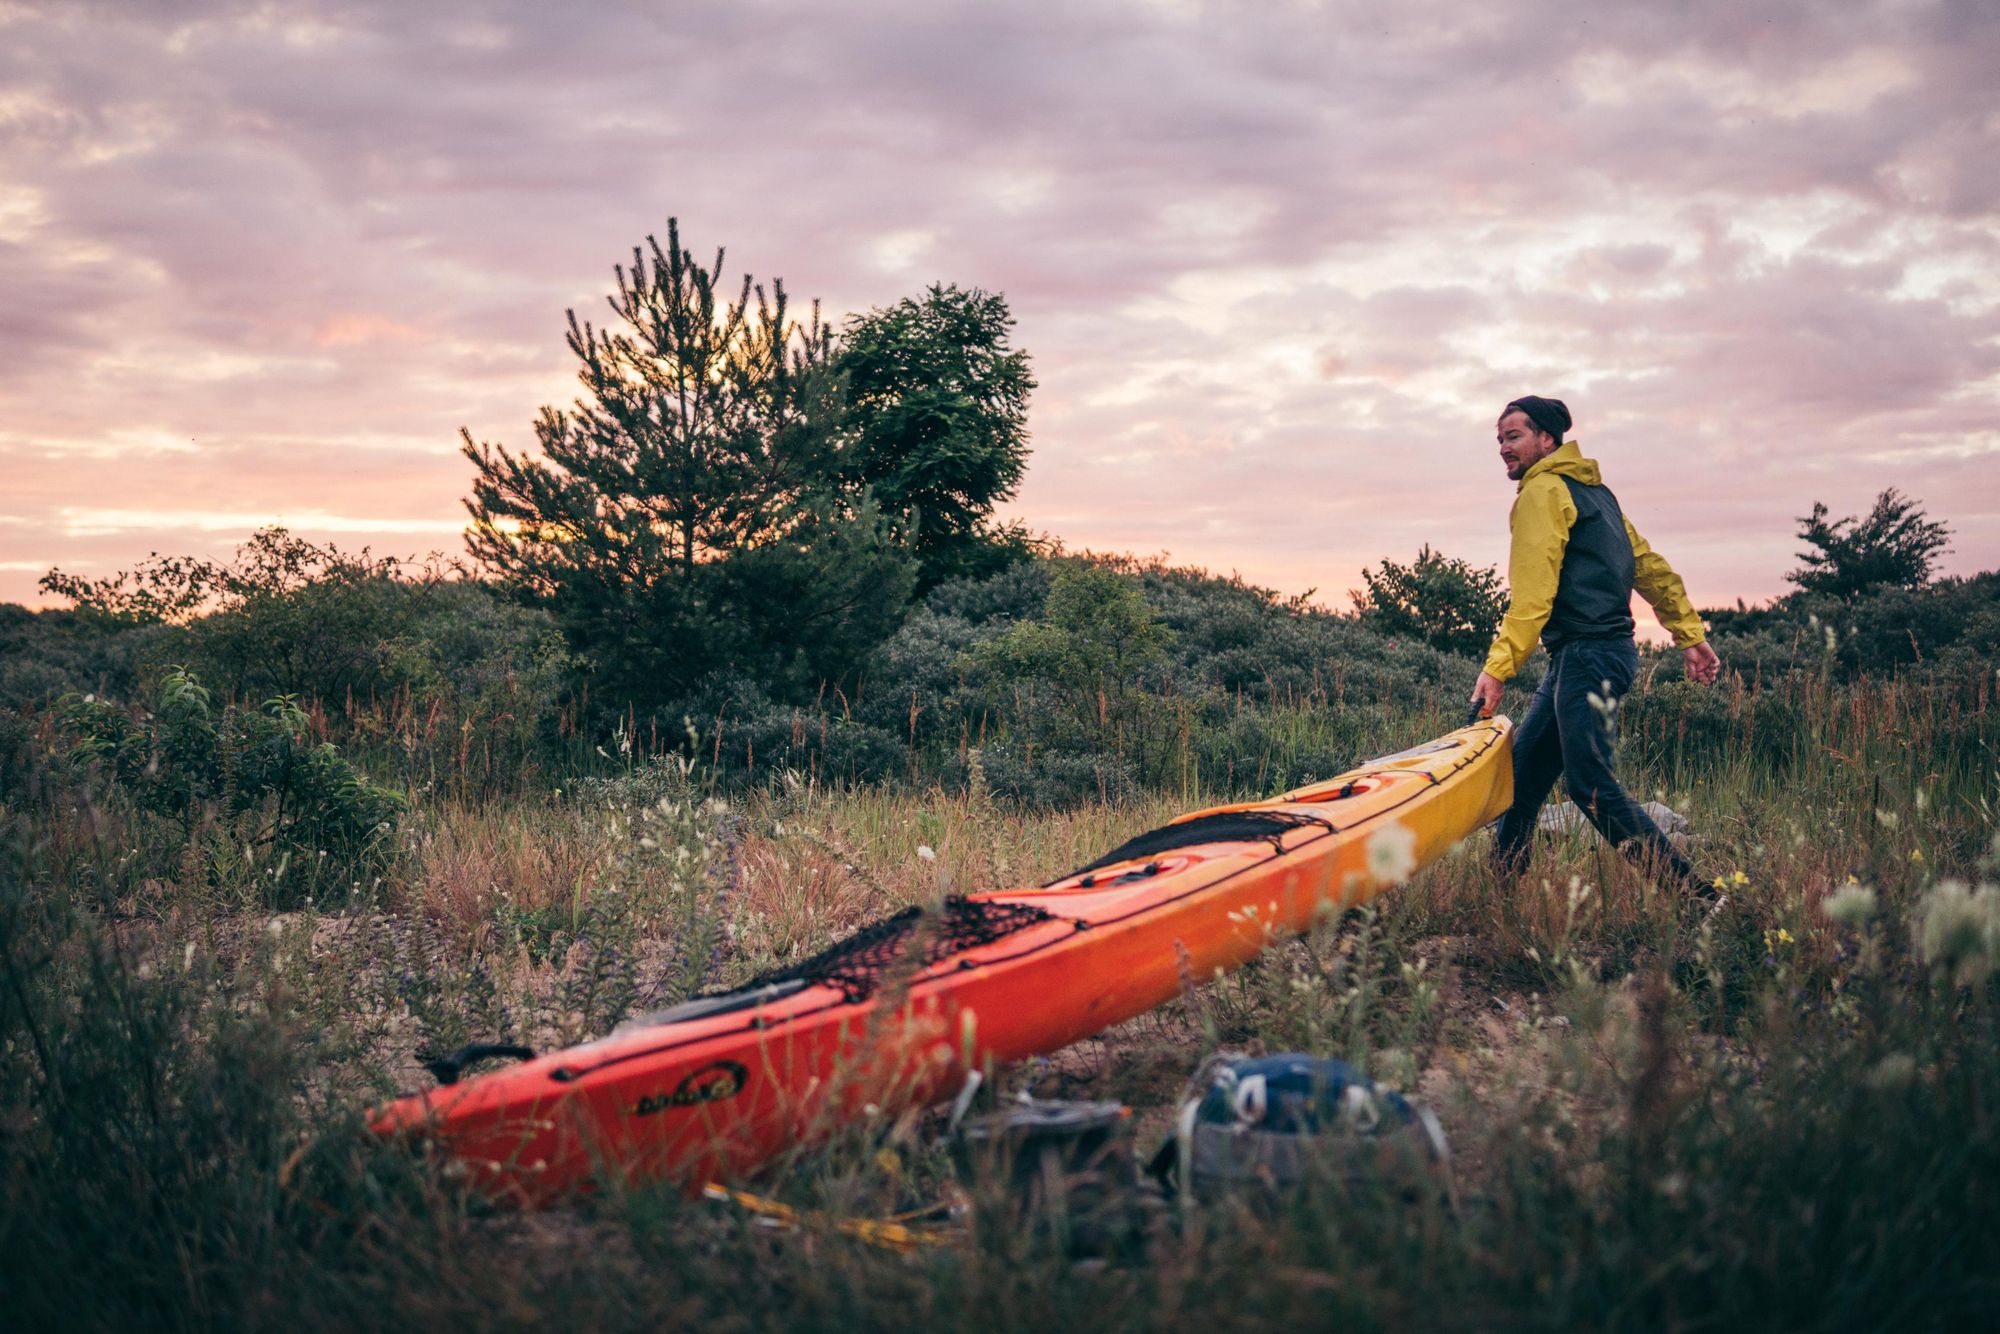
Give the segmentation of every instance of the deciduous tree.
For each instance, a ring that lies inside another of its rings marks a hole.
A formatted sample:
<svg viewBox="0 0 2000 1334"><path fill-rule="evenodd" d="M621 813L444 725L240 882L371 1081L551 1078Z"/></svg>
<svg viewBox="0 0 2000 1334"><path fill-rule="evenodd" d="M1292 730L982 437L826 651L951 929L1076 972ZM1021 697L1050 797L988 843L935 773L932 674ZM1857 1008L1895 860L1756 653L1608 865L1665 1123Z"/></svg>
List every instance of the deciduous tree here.
<svg viewBox="0 0 2000 1334"><path fill-rule="evenodd" d="M837 361L847 394L846 437L840 469L848 487L869 489L920 560L923 588L957 575L990 573L999 556L1023 546L1020 533L990 527L994 506L1016 494L1028 455L1026 420L1028 397L1034 386L1026 353L1009 347L1012 317L1001 295L934 284L923 296L855 317L846 324Z"/></svg>
<svg viewBox="0 0 2000 1334"><path fill-rule="evenodd" d="M1948 548L1949 526L1929 519L1918 503L1892 487L1882 491L1866 518L1851 516L1828 522L1829 507L1816 501L1810 515L1799 518L1799 538L1809 548L1800 553L1801 568L1786 577L1805 592L1848 601L1881 587L1919 588L1928 583L1937 557Z"/></svg>

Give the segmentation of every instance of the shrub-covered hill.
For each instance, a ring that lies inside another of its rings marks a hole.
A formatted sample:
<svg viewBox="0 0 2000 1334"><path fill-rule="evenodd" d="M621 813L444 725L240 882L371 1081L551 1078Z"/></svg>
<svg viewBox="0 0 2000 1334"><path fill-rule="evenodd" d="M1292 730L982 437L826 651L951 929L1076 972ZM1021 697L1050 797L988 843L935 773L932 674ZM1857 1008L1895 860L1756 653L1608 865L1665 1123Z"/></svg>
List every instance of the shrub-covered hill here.
<svg viewBox="0 0 2000 1334"><path fill-rule="evenodd" d="M271 531L255 537L232 567L209 567L200 605L166 561L83 592L77 610L40 613L0 606L0 703L20 730L69 691L145 709L170 671L182 668L221 702L255 707L290 696L321 740L339 745L378 782L495 792L561 784L565 777L667 750L700 755L723 782L759 782L786 768L833 782L979 783L997 795L1049 807L1151 791L1257 793L1325 774L1409 740L1400 730L1414 713L1436 728L1455 718L1478 661L1384 629L1381 614L1342 614L1242 582L1154 560L1055 553L1014 562L985 577L948 580L917 601L854 672L801 694L794 678L716 671L679 697L642 703L606 694L592 660L565 642L551 615L474 579L442 577L436 568L346 555ZM1627 707L1627 737L1649 757L1718 753L1739 736L1764 760L1782 764L1792 749L1780 685L1879 678L1970 682L2000 656L2000 571L1913 588L1879 588L1844 602L1802 592L1768 606L1707 613L1734 687L1714 693L1681 685L1678 654L1653 654ZM1514 686L1534 687L1539 658ZM1953 752L1973 738L1944 736Z"/></svg>

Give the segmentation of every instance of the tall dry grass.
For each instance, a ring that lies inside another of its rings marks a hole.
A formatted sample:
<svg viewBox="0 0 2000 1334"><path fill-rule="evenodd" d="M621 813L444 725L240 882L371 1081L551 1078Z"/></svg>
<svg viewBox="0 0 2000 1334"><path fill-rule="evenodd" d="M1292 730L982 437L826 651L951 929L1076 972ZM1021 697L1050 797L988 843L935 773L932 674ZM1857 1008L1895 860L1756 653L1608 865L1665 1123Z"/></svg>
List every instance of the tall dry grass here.
<svg viewBox="0 0 2000 1334"><path fill-rule="evenodd" d="M1271 1206L1182 1207L1128 1192L1098 1218L1049 1198L1026 1210L993 1176L966 1175L918 1122L866 1128L798 1155L760 1188L823 1218L784 1232L664 1189L615 1190L550 1219L487 1218L444 1177L360 1133L368 1100L423 1080L414 1055L476 1037L558 1043L600 1032L628 1013L805 956L879 913L942 894L1048 880L1191 804L1182 791L1049 812L998 803L980 784L853 789L795 780L734 789L704 767L621 755L559 785L418 784L387 875L346 900L273 915L108 794L45 773L32 797L7 802L0 867L0 1276L25 1327L478 1324L970 1325L1434 1324L1546 1328L1963 1326L1989 1309L2000 1270L2000 1227L1986 1197L2000 1174L2000 904L1991 680L1832 685L1815 679L1701 697L1670 687L1634 699L1626 720L1628 776L1691 818L1697 864L1724 881L1730 904L1712 918L1653 886L1585 832L1546 839L1525 882L1496 882L1473 839L1365 913L1321 929L1083 1049L1010 1073L1013 1084L1133 1101L1148 1136L1206 1049L1229 1045L1338 1054L1439 1107L1458 1152L1455 1193L1414 1197L1329 1173ZM972 1212L937 1216L946 1242L909 1256L869 1248L834 1224L957 1200ZM1398 745L1444 729L1432 710L1384 721ZM1076 1263L1088 1222L1097 1259Z"/></svg>

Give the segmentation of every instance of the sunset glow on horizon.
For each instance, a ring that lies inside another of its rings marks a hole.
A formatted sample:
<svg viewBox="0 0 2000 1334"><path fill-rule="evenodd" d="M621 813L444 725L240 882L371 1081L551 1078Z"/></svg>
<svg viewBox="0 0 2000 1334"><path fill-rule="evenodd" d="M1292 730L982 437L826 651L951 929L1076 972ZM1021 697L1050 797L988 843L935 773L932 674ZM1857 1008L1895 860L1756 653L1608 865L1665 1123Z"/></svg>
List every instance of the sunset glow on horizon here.
<svg viewBox="0 0 2000 1334"><path fill-rule="evenodd" d="M1005 293L1036 377L1027 482L1003 513L1078 549L1160 555L1344 608L1364 566L1433 549L1503 564L1510 495L1491 432L1500 405L1522 392L1562 397L1627 512L1706 607L1782 594L1812 503L1858 514L1894 485L1953 528L1945 573L2000 568L2000 14L1992 3L1569 5L1553 3L1232 6L1111 0L1059 8L899 2L555 7L535 3L48 4L0 3L0 600L45 607L35 582L49 568L101 579L157 553L223 556L265 524L377 553L461 555L471 477L458 436L531 449L535 412L578 393L563 312L603 324L614 265L674 216L696 257L784 283L799 314L816 298L833 322L944 282Z"/></svg>

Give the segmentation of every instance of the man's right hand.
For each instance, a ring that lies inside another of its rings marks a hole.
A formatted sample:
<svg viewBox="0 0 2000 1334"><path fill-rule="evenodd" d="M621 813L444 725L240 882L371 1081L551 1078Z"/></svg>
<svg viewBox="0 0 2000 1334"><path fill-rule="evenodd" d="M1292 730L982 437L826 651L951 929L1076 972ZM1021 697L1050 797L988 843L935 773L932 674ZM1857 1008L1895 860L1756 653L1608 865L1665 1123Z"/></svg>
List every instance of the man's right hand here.
<svg viewBox="0 0 2000 1334"><path fill-rule="evenodd" d="M1499 679L1482 670L1476 682L1471 695L1471 702L1477 705L1481 716L1490 716L1497 711L1502 696L1503 684Z"/></svg>
<svg viewBox="0 0 2000 1334"><path fill-rule="evenodd" d="M1712 684L1720 677L1721 665L1719 657L1708 642L1704 641L1688 648L1683 651L1686 676L1702 685Z"/></svg>

